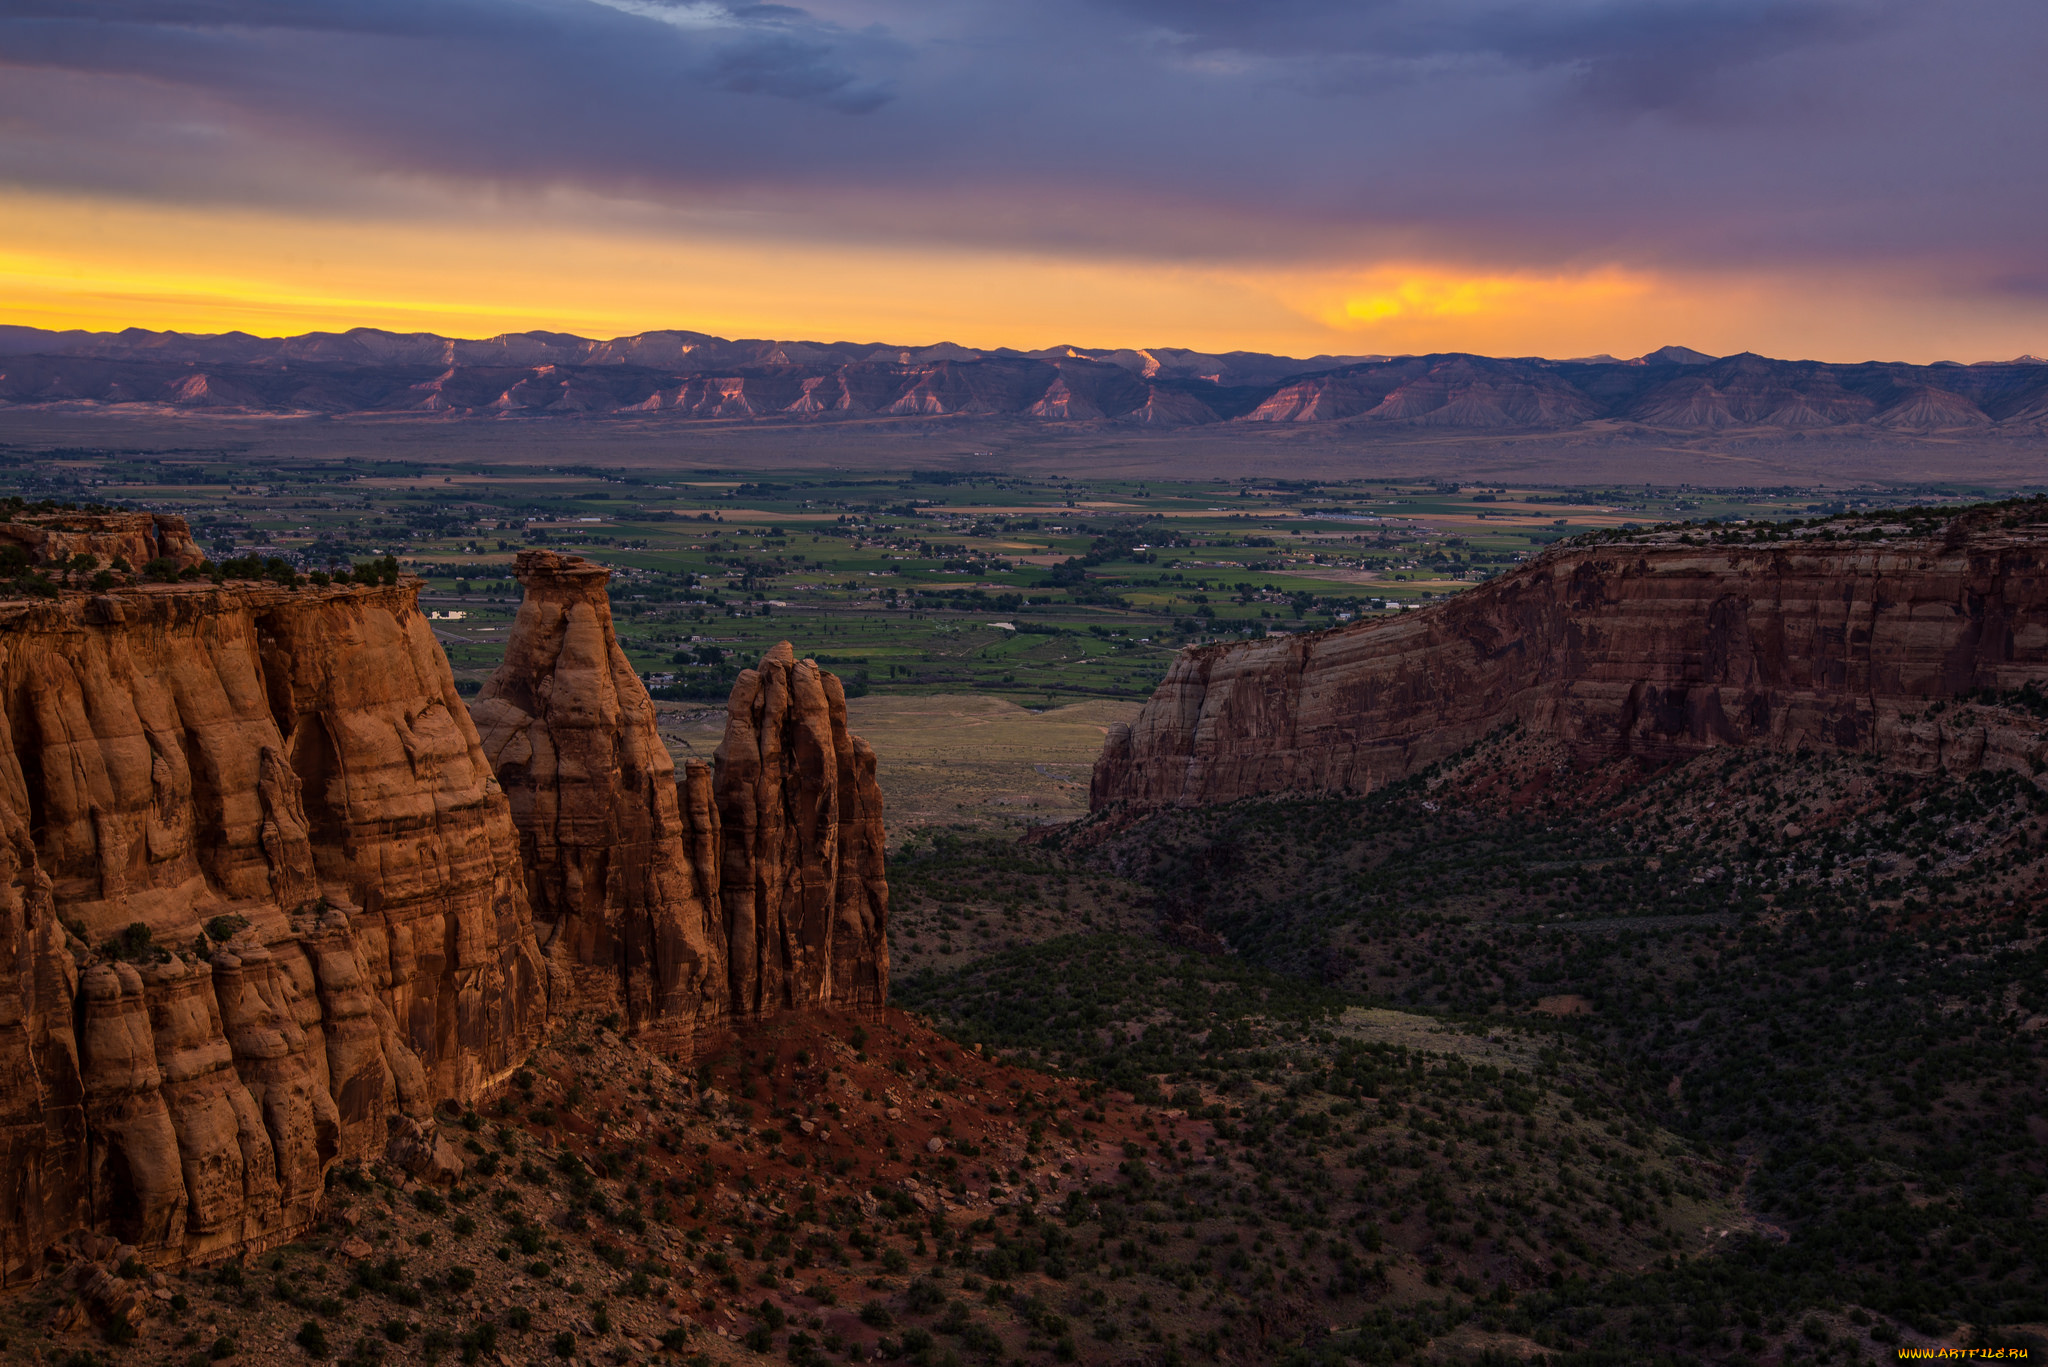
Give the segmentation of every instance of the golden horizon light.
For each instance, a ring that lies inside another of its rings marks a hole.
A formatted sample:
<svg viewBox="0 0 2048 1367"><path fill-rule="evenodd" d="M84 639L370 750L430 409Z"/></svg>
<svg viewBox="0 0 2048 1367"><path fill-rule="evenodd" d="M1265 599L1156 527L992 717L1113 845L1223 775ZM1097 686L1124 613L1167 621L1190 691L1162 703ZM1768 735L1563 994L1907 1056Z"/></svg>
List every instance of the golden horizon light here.
<svg viewBox="0 0 2048 1367"><path fill-rule="evenodd" d="M0 323L51 329L241 331L267 336L362 327L469 337L542 329L603 338L671 328L726 336L1030 349L1064 344L1337 354L1637 355L1665 345L1837 360L1997 360L2040 345L2038 321L2022 306L1998 311L1931 291L1857 292L1846 279L1732 272L1678 274L1611 262L1551 271L1421 259L1261 266L1243 261L1166 261L1075 251L1060 254L925 244L845 244L666 225L592 205L547 215L459 203L438 213L343 219L280 210L169 205L113 197L17 192L0 199Z"/></svg>

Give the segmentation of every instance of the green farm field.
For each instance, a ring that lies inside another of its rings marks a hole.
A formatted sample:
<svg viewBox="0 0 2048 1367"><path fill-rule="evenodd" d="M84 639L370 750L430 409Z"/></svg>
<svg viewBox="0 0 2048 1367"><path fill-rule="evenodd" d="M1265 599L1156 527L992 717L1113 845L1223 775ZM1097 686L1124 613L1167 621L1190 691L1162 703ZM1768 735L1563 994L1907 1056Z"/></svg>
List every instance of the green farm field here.
<svg viewBox="0 0 2048 1367"><path fill-rule="evenodd" d="M1553 541L1582 531L1676 518L1782 517L1928 498L1929 490L1878 489L1821 495L1794 487L1741 489L1518 486L1431 478L1316 480L1095 478L988 471L665 468L646 455L623 469L563 463L557 449L457 441L435 455L425 442L359 443L345 456L318 445L240 441L211 446L0 446L0 480L21 497L145 507L184 514L211 556L281 556L305 572L390 555L427 582L423 597L463 687L477 688L497 665L519 596L512 565L519 550L542 546L609 565L620 641L658 699L684 704L722 702L733 676L775 640L788 639L842 676L855 696L996 698L1034 712L1092 700L1140 701L1153 691L1177 650L1190 643L1318 629L1360 616L1422 607L1504 572Z"/></svg>

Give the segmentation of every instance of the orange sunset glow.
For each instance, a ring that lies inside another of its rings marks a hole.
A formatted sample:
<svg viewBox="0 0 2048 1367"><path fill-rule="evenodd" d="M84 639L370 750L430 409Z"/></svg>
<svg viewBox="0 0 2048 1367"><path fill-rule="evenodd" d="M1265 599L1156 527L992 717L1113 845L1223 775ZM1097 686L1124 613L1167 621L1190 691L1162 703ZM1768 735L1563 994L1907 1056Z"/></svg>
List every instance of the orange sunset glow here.
<svg viewBox="0 0 2048 1367"><path fill-rule="evenodd" d="M2032 9L1995 3L1952 15L1900 10L1860 23L1784 0L1729 14L1625 0L1602 20L1567 7L1504 24L1484 5L1360 6L1293 0L1269 12L1077 0L1045 24L1018 10L845 0L804 7L552 0L282 9L252 0L202 6L52 9L0 24L0 323L53 329L290 332L363 326L474 336L543 328L604 337L667 328L741 336L1028 348L1165 346L1307 354L1635 355L1663 345L1837 360L1969 361L2048 351L2048 273L2039 260L2039 177L2014 174L2013 154L2043 125ZM1971 78L1955 80L1939 54L1968 52Z"/></svg>
<svg viewBox="0 0 2048 1367"><path fill-rule="evenodd" d="M2048 8L2045 0L0 0L0 1362L51 1367L1796 1367L2048 1357Z"/></svg>
<svg viewBox="0 0 2048 1367"><path fill-rule="evenodd" d="M100 198L18 195L0 203L0 322L53 329L117 330L124 327L275 335L363 326L474 337L535 328L602 337L677 327L726 335L960 342L970 345L1175 345L1297 354L1466 350L1495 354L1638 354L1676 339L1718 354L1738 350L1928 361L1960 354L2007 355L2039 344L2037 322L2024 312L1901 293L1864 299L1844 279L1684 274L1618 267L1542 272L1413 259L1358 265L1333 260L1276 268L1238 261L1197 262L924 245L900 247L651 228L607 229L601 203L582 215L531 216L481 205L469 215L340 221L273 211L157 205Z"/></svg>

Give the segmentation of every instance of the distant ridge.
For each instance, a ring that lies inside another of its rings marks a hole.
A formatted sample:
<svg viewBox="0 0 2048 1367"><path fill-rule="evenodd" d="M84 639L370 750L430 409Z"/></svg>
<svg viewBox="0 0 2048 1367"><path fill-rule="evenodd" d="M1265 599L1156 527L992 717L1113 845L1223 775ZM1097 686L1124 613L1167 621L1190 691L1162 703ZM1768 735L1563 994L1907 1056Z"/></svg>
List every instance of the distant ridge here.
<svg viewBox="0 0 2048 1367"><path fill-rule="evenodd" d="M1005 348L976 350L948 342L911 346L876 343L726 339L691 331L663 330L604 340L537 330L476 340L366 328L266 338L242 332L200 334L130 328L117 333L47 330L0 324L0 356L41 355L128 361L169 361L200 365L244 364L633 365L701 371L733 366L810 365L829 362L913 366L992 360L1101 361L1146 378L1192 378L1219 384L1263 383L1300 373L1388 359L1378 355L1285 357L1252 352L1202 353L1181 348L1123 349L1063 345L1028 351Z"/></svg>
<svg viewBox="0 0 2048 1367"><path fill-rule="evenodd" d="M726 338L672 329L602 340L539 330L474 340L364 328L267 339L240 332L205 335L132 329L108 334L0 326L0 406L135 407L217 415L408 416L818 422L849 418L1009 417L1044 422L1174 427L1214 424L1339 424L1503 431L1623 424L1661 430L1798 430L1861 427L1884 431L2027 431L2048 427L2048 363L2033 356L1967 365L1779 360L1748 353L1718 358L1675 344L1635 358L1497 358L1468 354L1285 357L1252 352L1203 353L1182 348L1003 348Z"/></svg>
<svg viewBox="0 0 2048 1367"><path fill-rule="evenodd" d="M1683 346L1669 345L1638 358L1639 363L1662 363L1686 365L1703 365L1717 359L1713 356Z"/></svg>

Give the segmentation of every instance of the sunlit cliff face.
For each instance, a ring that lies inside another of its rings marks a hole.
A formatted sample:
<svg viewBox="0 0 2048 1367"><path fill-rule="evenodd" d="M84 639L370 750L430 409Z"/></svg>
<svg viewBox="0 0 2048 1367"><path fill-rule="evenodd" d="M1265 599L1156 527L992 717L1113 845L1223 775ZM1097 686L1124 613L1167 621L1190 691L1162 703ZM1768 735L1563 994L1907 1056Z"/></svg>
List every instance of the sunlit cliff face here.
<svg viewBox="0 0 2048 1367"><path fill-rule="evenodd" d="M613 335L669 326L740 335L1011 345L1157 345L1342 353L1634 354L1667 344L1841 359L1985 359L2048 347L2048 301L2035 234L2048 189L2014 170L2048 111L2029 65L2048 22L2039 6L1990 0L1958 16L1800 0L1710 6L1639 0L1549 6L1515 19L1474 0L1376 5L1290 0L1262 7L1083 0L1021 8L841 0L801 7L578 0L360 0L304 11L244 0L82 7L0 20L0 323L284 332L366 325L477 336L534 327Z"/></svg>

